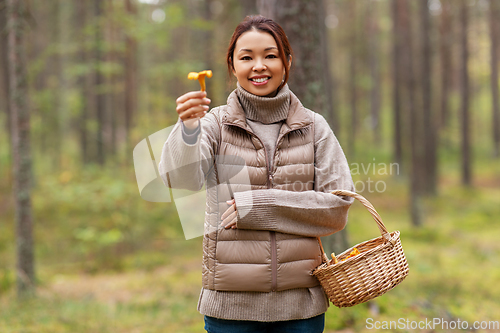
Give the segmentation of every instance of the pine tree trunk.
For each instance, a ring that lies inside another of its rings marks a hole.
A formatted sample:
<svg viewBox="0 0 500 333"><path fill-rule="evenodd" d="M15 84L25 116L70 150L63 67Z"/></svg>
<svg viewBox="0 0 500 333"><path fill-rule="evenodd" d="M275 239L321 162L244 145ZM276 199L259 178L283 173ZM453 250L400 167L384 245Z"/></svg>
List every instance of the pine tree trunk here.
<svg viewBox="0 0 500 333"><path fill-rule="evenodd" d="M370 101L371 130L374 132L374 141L377 145L381 143L380 115L381 93L380 67L379 52L379 46L380 42L379 33L379 26L378 19L380 14L378 8L379 4L376 2L370 2L370 6L367 6L368 10L368 23L366 26L370 53L369 51L370 74L371 78Z"/></svg>
<svg viewBox="0 0 500 333"><path fill-rule="evenodd" d="M103 89L104 83L104 77L102 73L103 53L101 49L103 41L102 30L102 5L101 0L94 0L94 19L96 20L95 41L94 59L96 67L94 80L94 92L96 105L97 127L96 139L97 151L96 161L102 166L105 162L105 144L103 134L105 123L105 95Z"/></svg>
<svg viewBox="0 0 500 333"><path fill-rule="evenodd" d="M8 57L7 50L8 46L7 33L7 11L5 10L6 6L6 0L0 0L0 81L0 97L1 101L0 104L0 108L6 112L6 117L7 121L4 126L6 126L5 131L10 134L8 135L10 146L12 146L12 142L9 140L12 138L11 127L11 114L9 104L9 78ZM10 154L12 161L12 150Z"/></svg>
<svg viewBox="0 0 500 333"><path fill-rule="evenodd" d="M408 0L400 0L398 4L399 15L401 20L401 28L405 43L401 51L402 67L406 70L402 74L405 79L404 84L408 100L408 109L410 124L409 128L411 160L410 189L410 207L412 224L419 227L423 222L421 206L421 186L422 176L421 150L420 141L421 125L416 105L416 96L417 86L416 75L414 72L414 63L412 49L412 45L413 41L412 36L410 10Z"/></svg>
<svg viewBox="0 0 500 333"><path fill-rule="evenodd" d="M80 151L81 160L83 164L87 164L91 161L90 151L88 143L88 138L87 123L89 119L89 98L90 94L89 90L89 75L81 73L76 82L77 87L80 91L81 107L79 116L78 127ZM88 65L88 55L86 50L87 38L83 32L87 23L87 9L84 1L79 0L75 0L75 19L77 27L77 31L76 38L79 45L79 50L77 56L77 61L81 66Z"/></svg>
<svg viewBox="0 0 500 333"><path fill-rule="evenodd" d="M133 118L136 111L137 105L137 43L134 37L129 32L126 36L125 65L125 124L126 146L126 150L127 152L131 151L131 141L130 135L133 124ZM135 17L137 10L131 0L125 0L125 7L129 16Z"/></svg>
<svg viewBox="0 0 500 333"><path fill-rule="evenodd" d="M266 6L275 3L272 9L265 7L261 12L268 10L275 15L274 19L283 27L292 46L295 56L292 60L293 73L289 80L290 89L296 94L304 105L328 117L332 112L331 91L326 82L331 82L331 78L327 78L330 74L328 59L326 57L327 53L326 36L326 27L324 23L324 8L322 0L307 1L291 0L277 0L269 2Z"/></svg>
<svg viewBox="0 0 500 333"><path fill-rule="evenodd" d="M494 157L500 157L500 111L498 75L498 64L499 60L498 58L499 40L500 30L499 32L500 25L498 22L500 13L499 8L498 1L494 0L490 0L490 29L491 51L491 56L490 60L491 64L491 78L492 100L492 123L493 121L492 129L493 133Z"/></svg>
<svg viewBox="0 0 500 333"><path fill-rule="evenodd" d="M326 16L326 8L323 0L319 0L318 3L318 20L320 23L318 29L320 50L319 48L321 65L323 69L321 77L323 88L322 87L323 92L319 94L324 94L323 105L319 104L317 105L323 109L316 109L323 114L337 137L340 135L340 128L338 120L338 108L335 108L336 103L334 87L334 80L332 76L329 56L332 52L328 40L328 32L325 24Z"/></svg>
<svg viewBox="0 0 500 333"><path fill-rule="evenodd" d="M243 14L244 17L250 15L254 15L258 14L257 5L257 1L255 0L240 0L241 6L242 6Z"/></svg>
<svg viewBox="0 0 500 333"><path fill-rule="evenodd" d="M392 51L393 75L393 149L393 160L401 167L403 159L402 152L402 132L403 124L401 115L402 113L402 71L403 71L401 58L403 39L400 14L400 0L392 0L391 6L393 23L393 47Z"/></svg>
<svg viewBox="0 0 500 333"><path fill-rule="evenodd" d="M105 133L108 133L106 140L107 153L112 157L113 162L116 161L117 145L117 105L119 100L116 91L116 85L118 80L115 73L112 73L106 76L106 84L109 88L108 92L105 97L106 101L106 107L108 116L106 120L106 129ZM114 64L118 63L118 56L115 47L117 40L117 28L113 19L106 20L107 39L105 39L105 43L109 44L111 48L106 55L106 60L110 63ZM105 4L106 11L106 16L112 17L115 10L113 0L108 0Z"/></svg>
<svg viewBox="0 0 500 333"><path fill-rule="evenodd" d="M201 34L203 39L200 45L202 45L204 50L204 60L206 69L210 69L214 68L214 50L213 46L214 34L212 29L210 29ZM203 12L203 16L206 21L209 22L213 19L211 9L213 2L212 0L205 0L204 5ZM213 94L213 80L206 80L206 87L207 93Z"/></svg>
<svg viewBox="0 0 500 333"><path fill-rule="evenodd" d="M452 60L451 51L452 41L451 14L451 7L450 0L442 0L442 11L440 23L440 52L441 74L440 112L439 128L446 128L449 121L449 98L451 90Z"/></svg>
<svg viewBox="0 0 500 333"><path fill-rule="evenodd" d="M467 32L468 28L468 8L466 0L461 0L460 14L461 26L460 36L461 52L461 124L462 140L461 144L462 154L462 184L466 186L472 186L471 176L470 134L469 97L470 92L469 85L468 62L469 56Z"/></svg>
<svg viewBox="0 0 500 333"><path fill-rule="evenodd" d="M50 144L50 151L54 157L51 160L53 170L59 170L61 166L60 164L62 155L62 135L63 127L61 114L62 106L62 99L64 95L63 89L64 89L61 79L62 73L62 58L60 50L61 44L61 30L59 24L61 17L61 0L54 0L50 2L49 12L52 18L49 26L50 28L49 33L56 46L55 51L52 55L48 64L48 68L49 77L56 78L51 85L53 93L50 117L52 123L50 127L43 128L46 130L46 136ZM55 93L54 91L58 91L60 93Z"/></svg>
<svg viewBox="0 0 500 333"><path fill-rule="evenodd" d="M358 44L357 35L356 12L356 0L351 0L349 3L349 17L352 22L350 25L351 31L349 50L349 78L348 82L349 88L350 105L351 125L348 146L350 155L354 157L356 148L356 140L358 129L358 111L357 80L357 63L356 61L358 57L357 50L357 42Z"/></svg>
<svg viewBox="0 0 500 333"><path fill-rule="evenodd" d="M259 14L271 19L276 20L276 12L278 4L278 0L256 0L257 7ZM286 29L285 32L287 32Z"/></svg>
<svg viewBox="0 0 500 333"><path fill-rule="evenodd" d="M420 0L419 5L420 5L422 50L422 68L420 72L422 77L423 123L423 129L424 155L421 160L424 175L422 179L423 190L424 194L431 195L435 195L437 191L437 133L432 101L431 90L431 80L433 75L431 65L432 54L430 34L431 34L431 26L430 15L427 0Z"/></svg>
<svg viewBox="0 0 500 333"><path fill-rule="evenodd" d="M8 60L10 93L9 100L11 114L14 190L16 209L17 275L17 289L19 298L34 294L35 288L34 254L33 229L31 201L31 180L32 166L30 146L30 116L28 104L27 76L25 69L23 42L25 29L23 19L26 15L27 8L24 0L6 0L8 27Z"/></svg>
<svg viewBox="0 0 500 333"><path fill-rule="evenodd" d="M331 86L330 91L332 107L331 114L327 119L332 129L336 135L339 139L343 136L340 113L341 108L340 107L341 103L339 99L339 90L338 70L333 65L331 75L328 76L329 82L327 86ZM329 47L324 49L326 53L325 58L327 63L330 63L330 54L336 54L336 50L334 46L337 36L334 32L332 33L328 30L333 29L327 25L328 29L325 30L324 43ZM325 11L325 15L330 15L330 13L336 13L338 7L333 3L328 3L324 1ZM325 25L326 23L327 17L325 17ZM335 38L332 43L332 37Z"/></svg>

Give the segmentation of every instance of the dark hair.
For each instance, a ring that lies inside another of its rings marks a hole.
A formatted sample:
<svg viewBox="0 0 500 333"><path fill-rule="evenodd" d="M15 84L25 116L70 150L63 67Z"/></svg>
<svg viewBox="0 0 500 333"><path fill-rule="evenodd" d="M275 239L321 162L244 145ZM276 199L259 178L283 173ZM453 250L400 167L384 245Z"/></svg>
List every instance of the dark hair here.
<svg viewBox="0 0 500 333"><path fill-rule="evenodd" d="M260 15L248 16L236 27L229 44L226 58L229 74L231 74L234 67L233 60L233 56L236 43L239 37L244 33L251 30L255 30L269 33L275 40L278 48L279 56L283 63L285 70L285 76L284 80L278 89L280 89L287 83L289 76L289 69L288 65L290 58L293 54L289 41L283 29L279 24L272 20Z"/></svg>

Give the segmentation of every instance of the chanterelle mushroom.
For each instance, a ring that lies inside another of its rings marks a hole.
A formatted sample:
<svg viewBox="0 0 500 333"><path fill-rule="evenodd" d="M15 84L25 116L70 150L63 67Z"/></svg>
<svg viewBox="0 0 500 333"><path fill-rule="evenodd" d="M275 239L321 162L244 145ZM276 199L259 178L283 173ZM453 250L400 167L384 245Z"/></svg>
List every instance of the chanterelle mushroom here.
<svg viewBox="0 0 500 333"><path fill-rule="evenodd" d="M193 80L198 79L201 87L201 91L205 91L206 89L205 80L205 76L209 78L213 77L212 76L212 71L210 70L205 70L198 73L194 72L190 72L188 75L188 79L189 79Z"/></svg>

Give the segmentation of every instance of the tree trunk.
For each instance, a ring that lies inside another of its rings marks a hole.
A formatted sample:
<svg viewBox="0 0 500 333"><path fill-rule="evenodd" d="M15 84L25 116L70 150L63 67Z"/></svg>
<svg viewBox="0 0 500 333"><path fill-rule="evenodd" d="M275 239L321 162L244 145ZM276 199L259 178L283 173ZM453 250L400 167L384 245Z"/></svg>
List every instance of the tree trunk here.
<svg viewBox="0 0 500 333"><path fill-rule="evenodd" d="M331 115L327 119L334 133L339 139L342 135L342 130L340 113L341 107L340 108L339 93L338 74L334 65L331 69L331 75L328 76L329 81L326 86L331 86L331 92L330 97L332 105ZM333 48L337 38L336 32L329 31L334 28L327 25L328 29L325 30L324 42L328 47L323 51L328 52L324 56L328 64L330 64L330 54L335 54L337 49ZM334 3L327 4L324 0L325 11L325 15L336 15L338 8ZM325 25L326 23L326 17L325 18Z"/></svg>
<svg viewBox="0 0 500 333"><path fill-rule="evenodd" d="M7 12L5 9L6 4L6 0L0 0L0 75L1 79L0 86L0 109L3 109L6 113L6 117L7 121L5 124L6 127L5 130L9 135L10 146L13 144L10 140L12 138L11 127L12 120L11 119L11 114L9 106L9 76L8 57L7 50L8 46L7 33ZM12 156L12 152L11 150L10 156Z"/></svg>
<svg viewBox="0 0 500 333"><path fill-rule="evenodd" d="M107 152L114 162L116 161L117 145L117 104L119 100L116 90L117 80L118 82L117 74L111 73L106 76L106 84L108 93L105 95L107 114L108 116L106 120L106 141ZM113 0L108 0L105 4L105 12L107 17L111 17L111 19L106 20L106 24L107 38L105 38L105 43L109 45L110 49L106 54L106 61L112 64L118 64L118 55L116 50L117 38L117 28L113 17L113 13L116 9L114 7Z"/></svg>
<svg viewBox="0 0 500 333"><path fill-rule="evenodd" d="M461 26L460 34L461 56L461 124L462 140L461 144L462 154L462 184L466 186L472 186L471 177L470 132L469 103L469 85L468 62L469 56L467 32L468 28L468 8L466 0L461 0L460 14Z"/></svg>
<svg viewBox="0 0 500 333"><path fill-rule="evenodd" d="M276 19L276 12L279 0L256 0L257 8L259 13L264 16L268 18L270 18L274 20Z"/></svg>
<svg viewBox="0 0 500 333"><path fill-rule="evenodd" d="M332 87L328 59L328 49L326 36L325 15L325 8L322 0L307 1L291 0L274 0L270 1L258 1L258 8L260 13L273 19L281 25L285 31L293 48L294 54L292 65L293 69L289 81L290 88L299 98L305 106L323 114L328 119L329 115L333 115L333 107L331 97ZM347 232L343 231L324 238L325 251L338 252L347 248Z"/></svg>
<svg viewBox="0 0 500 333"><path fill-rule="evenodd" d="M275 14L274 18L284 29L292 46L295 55L292 61L293 72L290 76L289 83L291 89L299 98L305 106L327 116L332 113L331 90L326 84L332 80L327 78L330 74L327 56L326 33L326 27L324 23L324 8L322 0L316 0L307 2L296 0L290 1L276 0L268 2L275 4L274 8L262 8L260 12L269 11Z"/></svg>
<svg viewBox="0 0 500 333"><path fill-rule="evenodd" d="M49 12L52 18L49 24L50 29L49 32L52 43L55 44L55 51L52 55L48 64L48 75L56 80L48 81L53 94L52 103L49 115L52 123L45 135L50 143L50 150L53 155L55 155L51 160L53 170L60 170L61 165L60 165L62 154L62 135L63 129L61 113L62 107L62 101L64 94L64 92L60 90L64 89L61 79L62 73L62 58L60 50L61 46L61 31L59 23L60 22L62 13L61 8L61 1L55 0L50 2ZM58 90L58 94L54 92Z"/></svg>
<svg viewBox="0 0 500 333"><path fill-rule="evenodd" d="M240 1L242 8L243 13L243 17L250 15L254 15L258 14L257 5L257 1L255 0L240 0Z"/></svg>
<svg viewBox="0 0 500 333"><path fill-rule="evenodd" d="M88 164L91 159L88 141L87 123L89 119L89 98L90 92L88 79L90 75L84 74L80 74L77 79L76 84L80 92L80 111L79 115L78 128L81 160L83 164ZM77 27L76 39L79 45L79 50L77 56L77 61L81 67L88 64L88 57L86 49L87 39L83 31L85 29L87 22L87 10L84 2L80 0L75 0L75 19Z"/></svg>
<svg viewBox="0 0 500 333"><path fill-rule="evenodd" d="M339 108L334 108L335 103L334 86L334 82L331 71L329 55L333 53L328 42L328 33L325 22L326 20L326 7L323 0L320 0L318 4L319 8L318 17L319 25L318 30L319 34L320 56L321 66L323 69L321 72L321 76L323 88L321 90L320 94L324 94L323 105L318 104L318 107L322 107L322 109L316 109L324 115L330 126L336 135L339 136L340 127L338 123L339 118L337 114Z"/></svg>
<svg viewBox="0 0 500 333"><path fill-rule="evenodd" d="M32 165L30 147L30 116L28 104L27 76L25 69L23 42L25 29L23 19L26 15L27 8L24 0L7 0L8 40L8 60L10 93L9 100L11 114L14 190L16 209L17 275L17 289L19 298L35 294L35 283L33 229L31 201L31 181Z"/></svg>
<svg viewBox="0 0 500 333"><path fill-rule="evenodd" d="M357 65L356 60L358 55L357 52L357 35L356 12L356 8L357 0L351 0L349 3L349 17L352 22L350 25L350 34L351 32L349 51L349 86L351 125L348 145L351 156L355 156L355 148L358 126L357 82Z"/></svg>
<svg viewBox="0 0 500 333"><path fill-rule="evenodd" d="M94 59L96 67L94 80L94 91L96 104L97 126L96 140L97 148L97 153L96 160L102 166L105 162L105 145L103 137L105 118L105 95L103 90L104 80L101 67L103 62L102 47L102 43L103 39L102 34L102 21L101 14L102 16L101 0L94 0L94 18L96 22L95 39L95 57Z"/></svg>
<svg viewBox="0 0 500 333"><path fill-rule="evenodd" d="M137 43L134 37L129 33L127 33L126 38L125 63L125 124L126 146L126 150L127 152L131 151L131 141L130 135L133 123L133 118L136 111L137 105ZM132 0L125 0L125 5L128 16L135 17L137 13L135 6L132 2Z"/></svg>
<svg viewBox="0 0 500 333"><path fill-rule="evenodd" d="M440 106L440 115L439 128L446 128L449 121L449 98L451 90L452 60L451 52L452 40L451 15L451 5L449 0L441 0L442 6L442 11L440 23L440 51L441 73L441 83Z"/></svg>
<svg viewBox="0 0 500 333"><path fill-rule="evenodd" d="M370 73L371 79L370 98L371 100L370 107L371 129L374 135L374 141L378 146L381 142L380 115L381 93L380 67L379 52L379 46L380 42L379 35L379 25L378 20L380 13L378 9L379 3L371 1L368 7L368 23L366 26L370 53L369 54Z"/></svg>
<svg viewBox="0 0 500 333"><path fill-rule="evenodd" d="M213 47L214 34L212 29L208 30L199 35L203 38L200 44L203 45L204 55L205 53L204 60L206 69L210 69L214 68L215 61L213 56L214 52ZM213 1L211 0L205 0L205 5L203 9L203 16L206 21L209 22L213 19L212 14L211 8ZM206 87L207 93L213 94L213 80L206 80Z"/></svg>
<svg viewBox="0 0 500 333"><path fill-rule="evenodd" d="M437 191L437 138L437 133L432 101L431 90L431 80L433 75L431 65L432 54L431 43L431 25L429 9L427 0L420 0L419 5L420 5L421 27L422 54L421 75L422 81L423 121L423 130L424 156L421 158L424 177L423 175L422 179L423 193L429 195L435 195Z"/></svg>
<svg viewBox="0 0 500 333"><path fill-rule="evenodd" d="M491 78L492 100L492 129L493 133L494 155L496 158L500 157L500 115L498 73L498 60L499 36L500 34L498 21L500 13L497 0L490 0L490 29L491 51L491 56L490 60L491 64Z"/></svg>
<svg viewBox="0 0 500 333"><path fill-rule="evenodd" d="M393 160L401 167L403 159L402 152L402 130L403 124L401 115L402 111L402 84L403 80L402 73L402 61L401 57L403 40L402 27L400 15L400 0L392 0L393 34L393 46L392 50L393 68L393 156L394 154Z"/></svg>
<svg viewBox="0 0 500 333"><path fill-rule="evenodd" d="M401 54L402 62L402 67L406 70L402 75L406 78L404 84L408 100L408 108L410 124L410 129L409 133L410 137L411 166L410 183L410 208L412 224L419 227L423 222L421 206L421 192L422 156L420 152L422 147L419 146L421 129L419 116L416 106L416 91L417 87L416 76L414 72L414 65L412 49L412 36L409 4L407 0L399 0L398 6L399 14L401 21L401 28L405 43L403 46Z"/></svg>

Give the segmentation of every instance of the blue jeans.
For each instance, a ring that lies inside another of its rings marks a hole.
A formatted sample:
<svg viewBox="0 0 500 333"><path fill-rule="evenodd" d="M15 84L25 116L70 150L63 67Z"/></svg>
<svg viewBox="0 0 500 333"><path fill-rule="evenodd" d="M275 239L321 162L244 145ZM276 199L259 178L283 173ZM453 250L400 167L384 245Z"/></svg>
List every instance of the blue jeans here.
<svg viewBox="0 0 500 333"><path fill-rule="evenodd" d="M268 322L248 321L228 320L205 316L205 330L209 333L289 333L319 333L323 332L325 323L325 315L321 313L321 315L308 319L284 321Z"/></svg>

